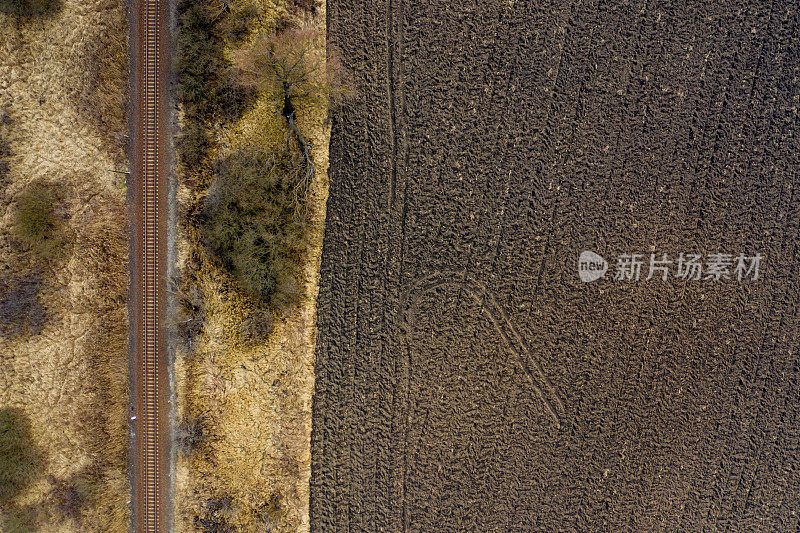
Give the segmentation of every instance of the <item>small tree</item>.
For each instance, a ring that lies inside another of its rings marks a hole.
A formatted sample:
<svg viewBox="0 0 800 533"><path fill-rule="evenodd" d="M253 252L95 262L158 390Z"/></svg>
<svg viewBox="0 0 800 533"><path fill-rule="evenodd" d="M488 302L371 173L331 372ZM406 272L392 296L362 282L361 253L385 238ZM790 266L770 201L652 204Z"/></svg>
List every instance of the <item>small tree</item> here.
<svg viewBox="0 0 800 533"><path fill-rule="evenodd" d="M299 130L295 121L295 108L303 103L328 109L338 106L355 93L348 72L343 66L338 51L326 50L324 33L310 24L290 28L272 35L263 35L250 47L240 50L233 54L233 63L239 78L243 84L255 87L275 99L291 133L297 142L305 168L294 188L295 204L305 206L304 198L307 194L314 171L314 166L311 156L312 147Z"/></svg>
<svg viewBox="0 0 800 533"><path fill-rule="evenodd" d="M326 50L324 33L314 26L304 25L289 28L273 35L262 35L252 46L236 51L233 55L233 63L239 78L243 84L255 87L269 94L282 104L282 115L288 119L293 118L295 108L301 100L329 108L337 106L354 94L349 74L343 66L339 53L333 49Z"/></svg>

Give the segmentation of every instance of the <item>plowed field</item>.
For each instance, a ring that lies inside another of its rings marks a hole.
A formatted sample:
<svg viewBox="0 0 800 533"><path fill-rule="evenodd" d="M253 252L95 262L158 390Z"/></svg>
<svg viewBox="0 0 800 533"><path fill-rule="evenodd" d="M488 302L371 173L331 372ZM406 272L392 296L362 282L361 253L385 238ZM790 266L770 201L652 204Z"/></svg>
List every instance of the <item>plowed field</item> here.
<svg viewBox="0 0 800 533"><path fill-rule="evenodd" d="M791 530L800 527L800 398L798 245L800 241L800 188L797 114L800 103L800 35L797 4L790 2L601 2L328 0L329 37L356 73L360 96L336 115L330 144L331 182L320 291L312 448L311 525L317 531ZM715 252L763 256L759 279L686 280L675 276L646 278L649 254L699 254L706 259ZM586 284L578 277L577 260L583 249L597 252L611 263L605 278ZM623 253L644 254L641 280L614 280L615 259Z"/></svg>

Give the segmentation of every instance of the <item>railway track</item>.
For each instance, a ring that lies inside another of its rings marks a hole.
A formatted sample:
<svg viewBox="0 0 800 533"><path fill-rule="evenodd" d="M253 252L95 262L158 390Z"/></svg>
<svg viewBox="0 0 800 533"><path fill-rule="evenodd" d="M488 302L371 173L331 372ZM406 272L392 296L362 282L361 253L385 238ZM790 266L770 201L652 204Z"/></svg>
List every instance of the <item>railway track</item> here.
<svg viewBox="0 0 800 533"><path fill-rule="evenodd" d="M144 130L145 134L144 195L144 266L145 282L142 293L143 317L142 325L144 344L144 403L145 413L144 436L145 450L144 525L147 532L158 532L158 422L159 418L157 353L158 347L158 252L158 179L159 175L158 132L158 4L157 0L145 0L145 65L145 95Z"/></svg>
<svg viewBox="0 0 800 533"><path fill-rule="evenodd" d="M164 30L161 26L165 7L162 0L138 0L136 33L137 47L136 142L134 148L134 164L138 181L135 219L138 226L137 242L134 262L137 268L138 286L138 304L134 320L138 320L138 337L134 357L133 402L134 452L133 456L134 472L132 531L149 533L168 530L165 515L165 491L167 476L166 448L168 444L165 407L166 361L161 329L160 311L163 276L161 241L164 237L162 230L163 224L159 217L159 206L164 196L161 129L164 122L163 111L164 63L161 42L164 37Z"/></svg>

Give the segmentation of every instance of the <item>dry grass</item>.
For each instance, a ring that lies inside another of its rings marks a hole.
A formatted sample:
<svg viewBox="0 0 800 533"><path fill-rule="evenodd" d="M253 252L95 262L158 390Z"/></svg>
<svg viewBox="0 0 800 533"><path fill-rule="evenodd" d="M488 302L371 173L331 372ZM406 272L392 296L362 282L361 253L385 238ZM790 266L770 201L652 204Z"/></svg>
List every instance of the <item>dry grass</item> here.
<svg viewBox="0 0 800 533"><path fill-rule="evenodd" d="M126 531L128 519L127 446L127 246L124 181L108 170L125 171L126 18L124 5L114 0L64 0L59 11L43 19L26 19L0 14L0 159L0 263L0 285L8 287L4 297L27 297L42 307L35 327L5 328L0 336L0 409L14 409L28 429L27 440L36 454L37 468L29 481L0 507L0 527L5 531ZM52 233L54 246L37 246L37 231L27 233L29 242L19 236L19 201L33 186L55 191L43 231ZM13 312L2 319L15 321ZM16 290L24 282L28 292Z"/></svg>
<svg viewBox="0 0 800 533"><path fill-rule="evenodd" d="M268 337L246 334L252 316L263 312L263 308L242 296L228 274L218 269L206 254L195 226L183 219L178 239L179 265L183 278L179 288L190 311L202 319L202 327L187 321L187 316L176 317L176 321L185 323L184 330L197 333L190 347L180 348L176 363L180 417L187 429L181 433L182 452L177 456L176 527L179 531L206 531L215 526L238 531L307 531L309 527L308 505L309 501L311 409L313 388L316 299L327 189L327 148L329 132L326 105L320 101L297 106L297 124L314 146L315 175L309 195L308 206L312 243L304 260L305 281L301 303L288 314L276 312ZM217 161L244 147L272 148L287 145L285 121L280 113L284 102L264 93L244 115L234 122L210 127L209 160ZM272 31L278 20L299 20L300 14L293 2L268 3L242 0L230 3L234 12L260 8L243 40L240 34L236 46L252 42L264 31ZM184 174L178 188L182 213L197 212L209 181L201 165ZM324 50L324 6L319 6L313 23L323 25L315 45ZM232 52L232 40L226 51Z"/></svg>

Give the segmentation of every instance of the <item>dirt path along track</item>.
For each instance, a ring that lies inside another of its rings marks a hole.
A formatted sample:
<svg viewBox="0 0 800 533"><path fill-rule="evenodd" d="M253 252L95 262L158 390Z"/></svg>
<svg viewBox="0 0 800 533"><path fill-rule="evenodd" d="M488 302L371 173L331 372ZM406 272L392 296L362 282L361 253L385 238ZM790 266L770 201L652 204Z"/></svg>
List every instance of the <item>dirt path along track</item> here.
<svg viewBox="0 0 800 533"><path fill-rule="evenodd" d="M168 458L169 430L167 414L169 395L166 349L162 332L163 299L166 231L164 222L166 190L166 87L168 59L167 32L167 2L156 0L136 0L132 13L134 66L133 79L134 96L133 190L133 207L134 240L132 248L132 331L137 332L133 341L132 374L132 420L134 437L132 459L133 485L132 531L141 532L167 531L169 527L168 498L169 462Z"/></svg>

